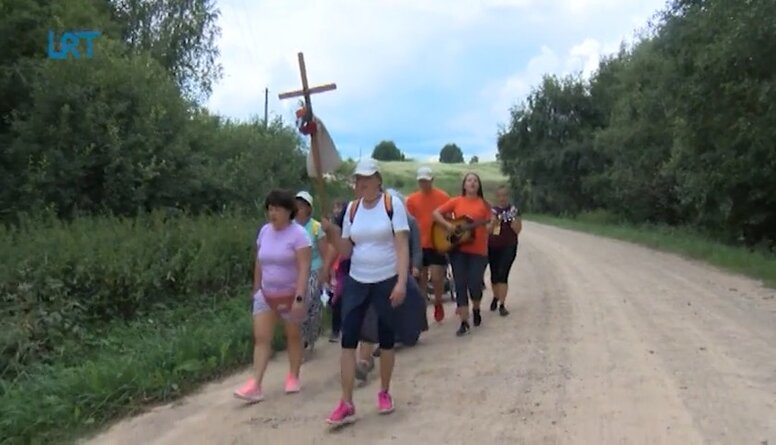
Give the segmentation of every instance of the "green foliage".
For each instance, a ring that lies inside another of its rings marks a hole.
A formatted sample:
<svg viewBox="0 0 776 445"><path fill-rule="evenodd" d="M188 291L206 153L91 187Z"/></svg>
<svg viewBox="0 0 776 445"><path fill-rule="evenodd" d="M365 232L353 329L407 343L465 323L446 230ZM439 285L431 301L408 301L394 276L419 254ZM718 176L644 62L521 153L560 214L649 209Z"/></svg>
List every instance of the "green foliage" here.
<svg viewBox="0 0 776 445"><path fill-rule="evenodd" d="M77 0L71 3L3 2L0 26L16 38L1 41L0 80L0 146L6 148L0 152L0 220L16 224L20 213L52 209L62 218L106 212L129 217L158 208L172 207L194 212L219 211L227 207L252 207L269 186L296 186L304 180L304 152L302 141L293 128L276 121L267 129L257 120L236 123L209 114L191 101L190 97L206 94L219 72L213 38L219 33L214 21L218 14L211 0L158 0L151 2L96 2ZM84 27L104 31L95 42L95 56L89 60L46 60L44 40L52 20L62 29Z"/></svg>
<svg viewBox="0 0 776 445"><path fill-rule="evenodd" d="M479 163L479 159L478 156L475 155L470 158L469 164L474 165Z"/></svg>
<svg viewBox="0 0 776 445"><path fill-rule="evenodd" d="M116 416L139 411L145 404L172 399L203 381L250 361L250 298L255 234L263 220L263 197L273 187L312 189L304 171L305 147L295 128L278 119L266 128L260 120L233 121L211 114L200 106L220 76L216 45L218 12L212 0L135 0L50 2L39 0L0 1L0 258L0 434L3 442L48 443L71 437L77 431L96 427ZM46 39L50 27L57 33L73 29L100 29L92 60L47 60ZM346 186L334 180L326 183L329 193L339 195ZM272 348L285 348L282 330L276 330Z"/></svg>
<svg viewBox="0 0 776 445"><path fill-rule="evenodd" d="M135 0L113 0L111 4L116 22L120 24L120 39L136 52L148 52L173 78L186 97L203 100L211 93L213 84L222 77L222 69L217 60L219 52L216 40L220 35L220 28L216 25L220 14L215 5L215 0L156 0L152 2Z"/></svg>
<svg viewBox="0 0 776 445"><path fill-rule="evenodd" d="M442 163L454 164L457 163L465 163L462 150L455 143L451 143L445 145L440 151L439 158L439 162Z"/></svg>
<svg viewBox="0 0 776 445"><path fill-rule="evenodd" d="M139 412L146 404L173 399L202 382L250 362L252 345L249 286L252 275L253 241L262 218L237 215L199 216L167 215L160 211L145 217L130 219L103 217L79 218L68 224L56 220L23 222L22 228L0 230L0 309L0 428L0 437L23 443L39 441L47 443L85 429L95 428L118 415ZM282 327L277 327L272 345L275 351L286 349Z"/></svg>
<svg viewBox="0 0 776 445"><path fill-rule="evenodd" d="M99 327L108 322L141 318L161 308L198 304L199 295L215 295L230 292L249 283L252 276L252 247L256 232L262 222L259 217L229 216L178 217L157 212L146 217L130 219L104 217L78 219L70 223L51 221L46 224L25 225L22 229L5 230L0 239L0 295L2 299L0 317L0 369L4 370L0 378L11 378L33 363L68 362L79 357L70 349L77 346L81 351L100 344Z"/></svg>
<svg viewBox="0 0 776 445"><path fill-rule="evenodd" d="M387 140L383 140L376 145L372 153L372 158L382 161L400 161L405 160L405 156L396 145L393 141Z"/></svg>
<svg viewBox="0 0 776 445"><path fill-rule="evenodd" d="M1 381L0 394L0 438L11 443L60 443L76 434L96 429L117 416L141 412L148 404L170 401L194 389L198 383L221 376L226 372L250 362L252 353L251 322L247 289L238 297L204 300L198 297L200 307L197 311L178 309L163 311L125 325L117 324L105 330L95 344L92 353L81 355L79 360L67 362L57 361L49 365L35 365L13 382Z"/></svg>
<svg viewBox="0 0 776 445"><path fill-rule="evenodd" d="M526 209L560 215L605 209L629 221L691 226L725 241L776 246L776 128L772 124L776 119L776 85L771 62L776 56L776 12L764 2L699 1L679 0L671 2L647 36L631 48L603 60L592 79L546 77L523 104L512 109L509 126L499 134L498 147L504 170Z"/></svg>

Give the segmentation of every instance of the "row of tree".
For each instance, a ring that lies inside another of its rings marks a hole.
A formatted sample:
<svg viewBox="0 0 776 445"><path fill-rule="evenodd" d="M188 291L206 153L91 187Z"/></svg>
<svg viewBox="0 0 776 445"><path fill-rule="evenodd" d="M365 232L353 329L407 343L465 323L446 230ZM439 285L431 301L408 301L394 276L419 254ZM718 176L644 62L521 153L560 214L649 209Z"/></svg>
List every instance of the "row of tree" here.
<svg viewBox="0 0 776 445"><path fill-rule="evenodd" d="M383 161L404 161L408 160L405 155L396 145L394 141L390 140L383 140L376 145L372 153L372 158ZM460 147L453 143L448 143L440 150L439 157L439 162L452 164L465 162L463 152ZM478 163L479 158L475 155L470 158L470 164Z"/></svg>
<svg viewBox="0 0 776 445"><path fill-rule="evenodd" d="M592 78L546 76L522 105L512 108L510 124L498 137L499 159L515 190L530 211L565 214L604 209L630 221L690 225L731 241L743 241L748 244L765 243L773 247L776 242L776 100L776 10L767 1L695 0L673 0L658 14L648 33L637 44L603 60Z"/></svg>
<svg viewBox="0 0 776 445"><path fill-rule="evenodd" d="M155 208L174 207L196 212L221 210L228 206L252 206L263 199L261 194L271 186L294 186L304 180L304 148L296 130L275 120L266 127L262 121L236 122L209 113L201 104L222 72L217 60L218 13L214 0L69 0L61 3L44 0L18 0L0 3L0 28L8 38L0 40L0 219L11 223L21 214L48 210L61 217L107 212L120 215L135 215ZM98 30L103 34L93 41L93 58L57 60L47 58L47 35L52 27L58 37L62 32L79 29Z"/></svg>

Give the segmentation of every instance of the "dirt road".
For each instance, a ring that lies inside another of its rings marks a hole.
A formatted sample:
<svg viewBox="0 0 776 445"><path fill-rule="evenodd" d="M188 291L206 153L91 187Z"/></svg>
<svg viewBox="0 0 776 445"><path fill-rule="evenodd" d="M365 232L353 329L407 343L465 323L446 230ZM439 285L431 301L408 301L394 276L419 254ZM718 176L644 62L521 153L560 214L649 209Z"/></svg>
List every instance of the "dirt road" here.
<svg viewBox="0 0 776 445"><path fill-rule="evenodd" d="M359 422L336 433L329 432L323 421L338 399L338 348L325 342L303 369L304 392L289 397L282 393L282 378L287 368L284 354L272 362L266 379L267 401L248 407L232 398L231 391L247 377L248 371L208 386L194 396L121 423L92 440L91 444L464 444L468 445L505 444L776 444L776 292L749 280L673 256L621 242L526 222L509 295L511 315L505 319L486 311L483 324L468 337L456 339L453 319L431 327L417 347L399 352L393 391L398 410L390 416L378 416L375 408L376 380L355 392Z"/></svg>

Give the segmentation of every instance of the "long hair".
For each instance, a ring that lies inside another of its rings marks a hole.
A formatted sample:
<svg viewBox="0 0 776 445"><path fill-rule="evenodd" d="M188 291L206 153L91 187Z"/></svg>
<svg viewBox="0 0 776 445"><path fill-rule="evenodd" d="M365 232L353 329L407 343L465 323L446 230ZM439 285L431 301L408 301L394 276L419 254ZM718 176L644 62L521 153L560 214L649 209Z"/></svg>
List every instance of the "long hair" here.
<svg viewBox="0 0 776 445"><path fill-rule="evenodd" d="M484 197L482 183L481 179L477 173L469 172L464 175L462 182L461 189L461 196L466 196L465 183L469 176L474 176L477 180L478 184L477 195L482 201L485 205L488 210L492 212L493 208L492 204Z"/></svg>
<svg viewBox="0 0 776 445"><path fill-rule="evenodd" d="M464 175L461 186L461 197L466 195L465 185L466 181L469 176L473 176L476 178L478 183L477 196L485 200L482 188L482 183L481 179L478 174L473 172L469 172Z"/></svg>

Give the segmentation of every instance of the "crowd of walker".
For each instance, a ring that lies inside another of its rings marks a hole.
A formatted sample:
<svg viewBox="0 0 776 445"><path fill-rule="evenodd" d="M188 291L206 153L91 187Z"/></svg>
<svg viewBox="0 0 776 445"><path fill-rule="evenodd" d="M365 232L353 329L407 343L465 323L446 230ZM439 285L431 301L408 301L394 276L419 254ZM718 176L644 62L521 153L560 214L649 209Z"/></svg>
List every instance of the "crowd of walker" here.
<svg viewBox="0 0 776 445"><path fill-rule="evenodd" d="M519 208L509 201L507 187L497 188L494 205L484 198L480 177L471 171L463 177L460 196L452 196L434 186L432 171L428 166L417 170L418 190L405 198L393 189L384 189L378 162L371 158L358 161L354 173L354 201L337 203L331 216L318 221L312 218L313 198L308 192L271 191L264 201L268 222L258 230L252 294L254 375L233 395L251 403L263 401L262 380L272 353L271 344L276 322L282 320L287 340L289 370L285 382L286 394L301 391L300 370L307 351L312 350L321 332L321 313L328 294L332 317L330 342L341 342L341 398L325 421L333 426L355 421L353 394L356 379L365 380L379 356L380 389L376 398L379 414L393 413L394 405L390 392L396 343L413 346L421 332L428 329L426 310L430 278L434 320L441 323L445 317L443 301L447 284L455 297L459 322L456 335L463 336L471 332L470 317L475 328L483 323L480 306L483 295L485 269L489 267L493 297L489 309L506 317L509 313L505 306L509 273L516 256L522 223ZM435 223L453 234L458 230L452 222L460 218L484 223L471 226L472 240L444 253L435 248L432 232ZM452 285L449 281L448 264L452 270Z"/></svg>

